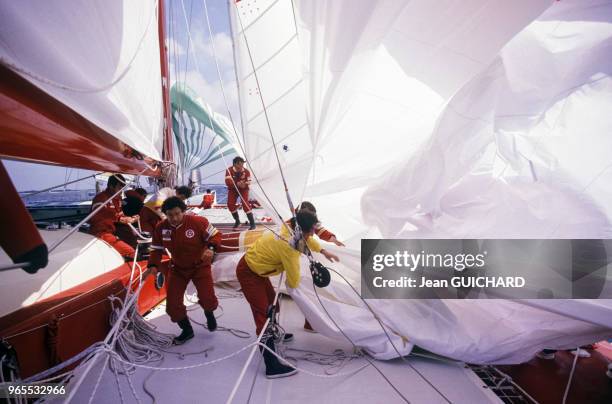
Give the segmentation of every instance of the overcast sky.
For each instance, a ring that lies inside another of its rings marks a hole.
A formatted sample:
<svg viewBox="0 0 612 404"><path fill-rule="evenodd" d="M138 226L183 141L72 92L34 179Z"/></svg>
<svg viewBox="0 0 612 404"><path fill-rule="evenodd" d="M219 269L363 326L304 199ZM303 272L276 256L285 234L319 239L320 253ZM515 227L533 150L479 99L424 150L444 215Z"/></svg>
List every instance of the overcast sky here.
<svg viewBox="0 0 612 404"><path fill-rule="evenodd" d="M166 2L166 26L171 85L178 81L187 85L217 112L227 116L227 111L221 90L220 82L211 48L211 39L209 34L204 11L204 0L174 0ZM220 0L206 0L213 32L213 38L222 78L231 112L237 127L239 127L238 101L232 51L227 2ZM18 191L42 189L73 179L89 176L91 171L3 160L5 165ZM204 183L223 183L223 173L217 173L225 168L223 159L202 168L200 173ZM69 186L82 189L95 187L92 179ZM186 23L189 23L192 42L190 42Z"/></svg>

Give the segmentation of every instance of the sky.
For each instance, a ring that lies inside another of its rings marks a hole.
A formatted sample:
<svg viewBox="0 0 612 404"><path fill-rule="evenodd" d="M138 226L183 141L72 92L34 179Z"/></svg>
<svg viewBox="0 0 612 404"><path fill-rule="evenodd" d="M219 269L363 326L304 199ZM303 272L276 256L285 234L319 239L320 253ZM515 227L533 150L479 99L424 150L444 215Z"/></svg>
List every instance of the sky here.
<svg viewBox="0 0 612 404"><path fill-rule="evenodd" d="M170 78L171 86L178 82L190 88L205 102L211 105L213 111L229 116L222 94L220 82L214 58L204 10L204 1L208 8L214 44L230 110L237 127L240 127L238 101L227 0L172 0L166 2L166 42L168 50ZM88 176L94 172L85 170L28 163L15 161L3 160L6 167L18 191L38 190L60 184L67 181ZM224 169L225 163L220 159L208 166L203 167L199 173L204 183L223 183L223 173L217 173ZM86 180L69 186L73 189L85 189L94 187L94 180ZM230 159L234 156L225 156Z"/></svg>

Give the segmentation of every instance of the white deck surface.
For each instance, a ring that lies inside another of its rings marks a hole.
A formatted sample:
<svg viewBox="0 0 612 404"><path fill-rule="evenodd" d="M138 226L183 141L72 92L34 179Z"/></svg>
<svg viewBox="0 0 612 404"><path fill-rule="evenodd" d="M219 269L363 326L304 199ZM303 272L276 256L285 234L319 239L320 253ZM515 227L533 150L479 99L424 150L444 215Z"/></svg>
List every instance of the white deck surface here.
<svg viewBox="0 0 612 404"><path fill-rule="evenodd" d="M271 380L265 378L263 361L257 352L236 395L235 403L350 403L400 403L404 402L375 370L370 366L353 375L326 379L315 377L302 373L286 378ZM143 381L154 395L156 403L225 403L248 355L248 350L230 359L213 365L178 371L155 371L139 368L131 377L135 389L141 403L155 402L143 391ZM164 367L177 367L188 366L221 357L237 350L254 340L254 325L248 303L242 298L221 298L220 302L224 311L218 322L220 326L231 327L248 331L252 335L250 339L240 339L226 332L209 332L201 326L194 324L196 337L181 347L172 347L173 351L183 353L198 352L210 347L214 348L206 358L204 354L191 355L183 359L167 353L162 363L150 365ZM410 357L408 361L453 403L477 403L500 402L491 392L485 389L474 374L460 365L450 364L419 357ZM446 403L445 399L404 362L398 359L391 361L376 361L377 365L411 403ZM304 318L290 298L283 298L281 312L281 323L287 331L295 334L294 341L287 343L288 347L305 349L328 353L340 348L348 352L352 351L349 342L335 341L317 334L308 333L302 329ZM114 375L106 368L92 403L118 403L122 402ZM85 380L74 399L73 403L87 403L101 371L103 360L99 360ZM162 306L146 317L162 331L176 333L179 328L170 322ZM136 402L126 378L122 376L119 381L124 402ZM300 360L297 366L322 374L325 369L320 365ZM190 317L203 323L203 312L198 305L188 306ZM352 361L342 369L343 373L356 369L367 363L362 357ZM219 290L218 295L222 295L225 291ZM189 293L195 292L191 287Z"/></svg>

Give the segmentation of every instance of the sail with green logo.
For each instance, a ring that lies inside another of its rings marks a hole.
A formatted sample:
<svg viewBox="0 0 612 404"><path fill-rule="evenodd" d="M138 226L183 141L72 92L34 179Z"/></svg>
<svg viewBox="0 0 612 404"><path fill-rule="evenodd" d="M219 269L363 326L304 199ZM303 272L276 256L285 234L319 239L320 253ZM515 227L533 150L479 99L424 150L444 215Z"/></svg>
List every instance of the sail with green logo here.
<svg viewBox="0 0 612 404"><path fill-rule="evenodd" d="M210 105L204 102L193 90L183 85L174 85L171 89L172 127L177 151L179 156L178 163L179 180L185 182L192 172L218 160L236 154L231 142L235 135L230 122L226 117L213 111Z"/></svg>

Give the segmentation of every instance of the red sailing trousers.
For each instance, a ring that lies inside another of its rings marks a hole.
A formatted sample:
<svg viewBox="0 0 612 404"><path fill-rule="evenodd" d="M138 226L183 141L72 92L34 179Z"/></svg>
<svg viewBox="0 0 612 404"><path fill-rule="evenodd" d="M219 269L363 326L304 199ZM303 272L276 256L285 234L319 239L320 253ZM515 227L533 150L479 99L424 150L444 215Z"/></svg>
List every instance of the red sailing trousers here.
<svg viewBox="0 0 612 404"><path fill-rule="evenodd" d="M238 264L236 270L236 274L245 297L251 308L256 327L256 334L259 335L266 321L269 306L273 304L275 296L275 291L268 277L262 277L253 272L248 265L243 255Z"/></svg>
<svg viewBox="0 0 612 404"><path fill-rule="evenodd" d="M123 241L118 238L115 234L111 233L103 233L95 235L99 238L103 240L109 244L123 257L130 258L130 259L134 258L135 250L130 245Z"/></svg>
<svg viewBox="0 0 612 404"><path fill-rule="evenodd" d="M243 212L247 213L251 212L251 207L248 201L249 189L244 189L240 190L240 195L235 189L229 188L228 193L227 205L231 214L237 211L237 200L239 196L242 204Z"/></svg>
<svg viewBox="0 0 612 404"><path fill-rule="evenodd" d="M218 301L214 291L212 274L210 265L202 265L189 269L185 269L174 266L168 270L167 289L167 298L166 311L173 322L177 322L183 319L187 316L186 308L184 304L184 295L189 281L192 281L196 289L200 306L206 311L214 311L218 306Z"/></svg>

